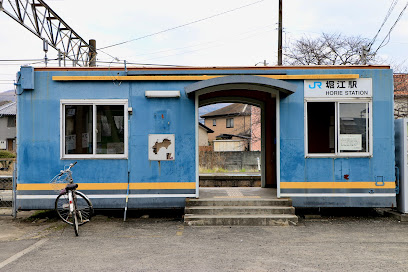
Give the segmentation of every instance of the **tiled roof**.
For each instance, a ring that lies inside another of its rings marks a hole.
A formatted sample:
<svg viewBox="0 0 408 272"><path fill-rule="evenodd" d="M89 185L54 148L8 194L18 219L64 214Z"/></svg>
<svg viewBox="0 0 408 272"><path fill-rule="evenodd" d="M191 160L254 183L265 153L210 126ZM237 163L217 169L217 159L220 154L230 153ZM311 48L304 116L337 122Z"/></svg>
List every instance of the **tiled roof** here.
<svg viewBox="0 0 408 272"><path fill-rule="evenodd" d="M232 104L222 108L203 115L200 117L205 118L220 116L234 116L243 115L247 116L251 115L251 105L237 103L233 103L235 104Z"/></svg>
<svg viewBox="0 0 408 272"><path fill-rule="evenodd" d="M408 74L404 73L405 74L400 73L402 74L394 74L394 96L408 96Z"/></svg>
<svg viewBox="0 0 408 272"><path fill-rule="evenodd" d="M16 109L17 111L16 104L18 103L14 102L13 102L0 106L0 116L7 116L16 115Z"/></svg>

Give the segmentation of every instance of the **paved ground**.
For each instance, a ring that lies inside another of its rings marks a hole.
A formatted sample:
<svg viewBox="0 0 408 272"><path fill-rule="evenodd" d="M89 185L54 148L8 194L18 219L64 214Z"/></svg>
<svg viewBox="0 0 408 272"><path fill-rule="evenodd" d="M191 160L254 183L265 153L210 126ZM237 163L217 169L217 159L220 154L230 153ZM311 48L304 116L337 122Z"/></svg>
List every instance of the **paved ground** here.
<svg viewBox="0 0 408 272"><path fill-rule="evenodd" d="M150 213L149 218L141 218L143 213L131 213L128 221L123 223L122 212L98 214L89 224L80 227L80 236L75 238L73 229L62 223L50 213L21 212L16 220L8 216L0 216L0 271L71 271L79 269L83 271L329 271L408 271L408 225L367 210L355 211L346 210L333 216L334 211L326 211L325 215L316 219L303 219L298 226L284 227L192 227L184 226L179 212Z"/></svg>

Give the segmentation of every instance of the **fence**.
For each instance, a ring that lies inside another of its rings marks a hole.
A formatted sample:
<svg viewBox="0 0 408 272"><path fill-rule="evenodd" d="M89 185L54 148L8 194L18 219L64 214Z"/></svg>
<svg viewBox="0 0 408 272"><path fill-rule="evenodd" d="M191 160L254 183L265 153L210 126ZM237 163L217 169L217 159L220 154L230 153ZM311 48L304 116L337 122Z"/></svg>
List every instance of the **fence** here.
<svg viewBox="0 0 408 272"><path fill-rule="evenodd" d="M0 159L0 215L6 215L11 216L9 215L15 216L15 192L15 185L14 180L16 167L15 169L15 159Z"/></svg>
<svg viewBox="0 0 408 272"><path fill-rule="evenodd" d="M239 171L244 169L257 171L258 167L258 160L261 156L261 151L229 151L221 152L203 151L199 151L199 161L200 167L211 169L214 168L222 168L228 171Z"/></svg>

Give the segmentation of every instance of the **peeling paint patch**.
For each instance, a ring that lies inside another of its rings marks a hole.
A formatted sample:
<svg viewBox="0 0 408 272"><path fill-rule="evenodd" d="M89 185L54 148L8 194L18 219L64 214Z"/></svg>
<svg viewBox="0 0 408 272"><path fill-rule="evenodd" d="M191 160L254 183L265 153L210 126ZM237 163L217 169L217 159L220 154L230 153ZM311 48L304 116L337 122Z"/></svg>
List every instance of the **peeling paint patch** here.
<svg viewBox="0 0 408 272"><path fill-rule="evenodd" d="M149 160L161 161L165 161L174 160L175 158L175 135L173 134L149 134L149 140L148 138L149 144Z"/></svg>

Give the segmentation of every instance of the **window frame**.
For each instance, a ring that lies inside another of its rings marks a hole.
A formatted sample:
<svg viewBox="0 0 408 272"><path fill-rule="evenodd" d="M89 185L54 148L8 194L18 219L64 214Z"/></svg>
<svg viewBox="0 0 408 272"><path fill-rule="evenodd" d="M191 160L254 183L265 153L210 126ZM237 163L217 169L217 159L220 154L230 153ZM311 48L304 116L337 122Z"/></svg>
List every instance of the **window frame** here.
<svg viewBox="0 0 408 272"><path fill-rule="evenodd" d="M226 118L226 128L234 128L234 118ZM230 126L228 126L228 120L230 120Z"/></svg>
<svg viewBox="0 0 408 272"><path fill-rule="evenodd" d="M305 158L333 158L356 157L373 157L373 121L372 98L346 98L342 99L326 98L305 98L304 101L304 150ZM369 111L368 120L368 152L340 152L338 149L338 142L340 131L340 109L339 104L344 104L344 103L348 104L357 103L367 103ZM308 102L331 102L335 104L335 145L335 153L308 153L308 125L307 106Z"/></svg>
<svg viewBox="0 0 408 272"><path fill-rule="evenodd" d="M63 159L127 159L128 157L128 99L61 99L60 102L60 158ZM92 126L93 135L92 139L93 143L93 150L92 154L65 154L65 105L92 105L92 111L93 115ZM97 125L97 106L101 105L123 105L124 111L124 154L96 154L97 144L97 135L96 131Z"/></svg>

